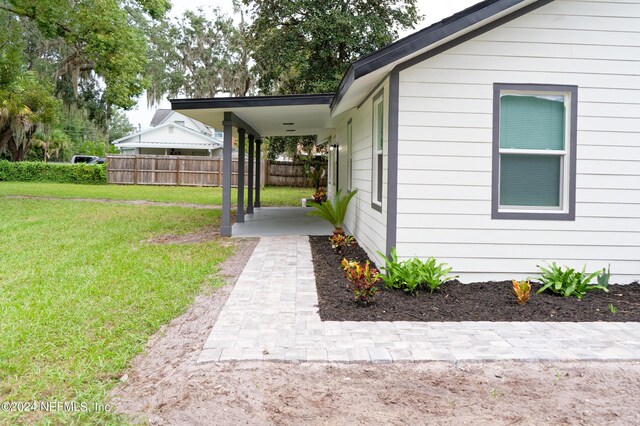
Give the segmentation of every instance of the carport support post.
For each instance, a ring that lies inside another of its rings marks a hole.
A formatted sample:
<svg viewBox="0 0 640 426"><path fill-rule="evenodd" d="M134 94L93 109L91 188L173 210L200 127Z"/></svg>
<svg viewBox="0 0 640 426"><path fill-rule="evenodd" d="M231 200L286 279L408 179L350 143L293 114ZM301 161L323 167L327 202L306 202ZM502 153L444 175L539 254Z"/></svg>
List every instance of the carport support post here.
<svg viewBox="0 0 640 426"><path fill-rule="evenodd" d="M253 214L254 210L253 201L254 179L254 135L250 134L248 137L249 150L248 151L248 186L247 209L247 214Z"/></svg>
<svg viewBox="0 0 640 426"><path fill-rule="evenodd" d="M262 142L259 138L256 142L256 188L255 201L254 205L257 209L261 207L260 202L261 176L261 146Z"/></svg>
<svg viewBox="0 0 640 426"><path fill-rule="evenodd" d="M226 111L224 114L223 128L224 132L223 139L223 157L222 180L222 224L220 228L220 236L231 236L231 232L232 228L230 220L231 218L231 175L233 130L232 113Z"/></svg>
<svg viewBox="0 0 640 426"><path fill-rule="evenodd" d="M245 128L238 128L238 163L237 186L237 209L236 222L240 223L244 222L244 191L245 169Z"/></svg>

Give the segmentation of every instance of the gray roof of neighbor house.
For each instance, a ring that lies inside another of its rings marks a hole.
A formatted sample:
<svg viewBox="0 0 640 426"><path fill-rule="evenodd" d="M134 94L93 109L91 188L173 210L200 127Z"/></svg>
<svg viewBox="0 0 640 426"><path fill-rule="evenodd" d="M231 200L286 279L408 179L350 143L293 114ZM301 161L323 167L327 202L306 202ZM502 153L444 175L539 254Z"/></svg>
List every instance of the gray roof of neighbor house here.
<svg viewBox="0 0 640 426"><path fill-rule="evenodd" d="M151 121L150 126L154 127L160 124L170 115L174 112L173 110L169 109L157 109Z"/></svg>

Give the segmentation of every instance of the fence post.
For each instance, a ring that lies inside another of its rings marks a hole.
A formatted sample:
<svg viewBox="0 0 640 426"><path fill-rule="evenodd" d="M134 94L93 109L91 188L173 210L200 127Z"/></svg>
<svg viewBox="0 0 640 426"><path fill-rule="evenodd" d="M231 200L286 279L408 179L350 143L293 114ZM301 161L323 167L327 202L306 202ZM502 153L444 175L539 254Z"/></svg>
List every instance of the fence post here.
<svg viewBox="0 0 640 426"><path fill-rule="evenodd" d="M176 186L180 186L181 182L180 181L180 161L179 157L176 157Z"/></svg>
<svg viewBox="0 0 640 426"><path fill-rule="evenodd" d="M134 173L133 184L136 185L138 184L138 156L136 155L134 155Z"/></svg>

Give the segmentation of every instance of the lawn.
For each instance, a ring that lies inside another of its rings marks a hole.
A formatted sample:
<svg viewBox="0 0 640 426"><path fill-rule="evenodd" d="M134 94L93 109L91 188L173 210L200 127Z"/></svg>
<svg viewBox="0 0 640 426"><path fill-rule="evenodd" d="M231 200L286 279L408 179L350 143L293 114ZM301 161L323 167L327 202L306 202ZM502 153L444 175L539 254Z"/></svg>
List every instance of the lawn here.
<svg viewBox="0 0 640 426"><path fill-rule="evenodd" d="M0 211L0 358L0 402L36 401L87 404L88 412L57 411L11 412L0 410L0 424L23 422L92 424L121 423L127 421L107 412L91 412L94 403L103 403L106 393L119 379L129 363L161 325L184 312L197 293L218 287L222 282L216 275L219 263L231 254L232 249L218 241L190 244L159 245L147 241L153 236L188 233L218 221L220 211L144 205L122 205L59 200L3 199ZM203 202L208 190L185 188L144 188L137 197L133 187L96 187L64 185L2 183L2 193L55 196L86 197L95 190L94 196L141 198L149 197L147 191L157 191L155 199L164 201Z"/></svg>
<svg viewBox="0 0 640 426"><path fill-rule="evenodd" d="M222 189L218 187L189 187L114 185L88 185L24 182L0 182L0 196L24 196L74 198L95 198L121 200L143 200L174 203L184 203L218 205L222 205ZM313 189L307 188L271 187L264 188L261 192L261 206L300 206L300 200L311 196ZM232 203L235 204L237 191L232 188Z"/></svg>

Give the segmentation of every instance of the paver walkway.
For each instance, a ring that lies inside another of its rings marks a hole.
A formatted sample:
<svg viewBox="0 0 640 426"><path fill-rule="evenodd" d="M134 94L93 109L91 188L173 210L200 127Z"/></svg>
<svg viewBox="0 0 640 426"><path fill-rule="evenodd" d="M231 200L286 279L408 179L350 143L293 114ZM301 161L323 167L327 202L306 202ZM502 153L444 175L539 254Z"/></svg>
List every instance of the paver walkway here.
<svg viewBox="0 0 640 426"><path fill-rule="evenodd" d="M310 245L306 236L262 237L219 316L197 362L247 360L369 362L375 363L442 360L447 361L508 360L640 360L640 323L458 322L322 322L317 311L317 299Z"/></svg>

